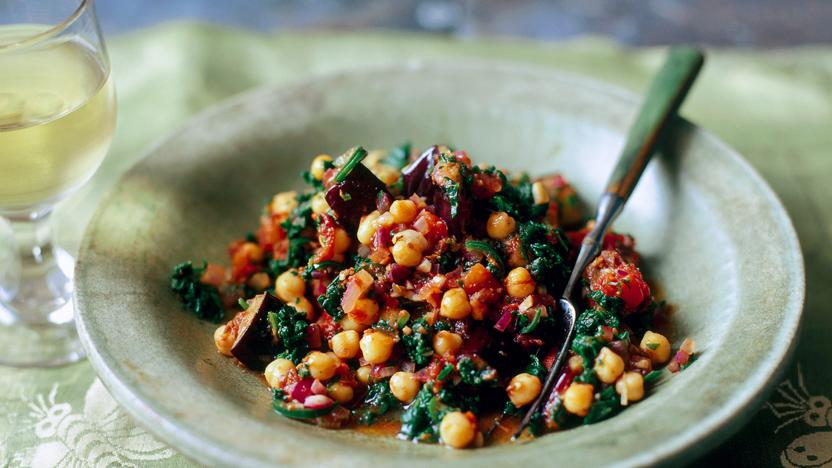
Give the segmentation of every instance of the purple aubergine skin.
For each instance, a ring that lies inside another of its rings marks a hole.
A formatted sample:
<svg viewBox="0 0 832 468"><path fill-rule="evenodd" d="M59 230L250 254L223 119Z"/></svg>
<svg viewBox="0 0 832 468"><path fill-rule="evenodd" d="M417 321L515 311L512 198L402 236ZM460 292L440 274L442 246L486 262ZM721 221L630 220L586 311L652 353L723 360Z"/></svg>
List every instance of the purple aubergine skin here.
<svg viewBox="0 0 832 468"><path fill-rule="evenodd" d="M439 157L440 153L437 146L432 146L424 151L420 156L401 171L404 184L404 195L409 196L415 193L427 198L432 195L434 189L434 185L431 179L431 173L434 166Z"/></svg>
<svg viewBox="0 0 832 468"><path fill-rule="evenodd" d="M240 325L237 337L231 349L231 354L247 367L261 372L274 356L274 345L272 336L269 330L267 315L269 311L276 312L283 304L280 300L268 293L264 293L262 299L256 296L253 300L260 303L254 303L245 311L247 315Z"/></svg>
<svg viewBox="0 0 832 468"><path fill-rule="evenodd" d="M402 170L405 197L416 194L430 200L434 206L435 214L445 222L451 234L458 235L464 232L471 210L471 200L466 197L459 197L456 217L452 215L451 202L444 189L433 181L431 175L440 155L440 151L437 146L432 146L425 151L414 161Z"/></svg>
<svg viewBox="0 0 832 468"><path fill-rule="evenodd" d="M374 210L380 195L384 197L391 197L384 183L380 180L364 165L359 163L352 170L343 181L335 184L326 191L325 198L339 223L349 228L353 228L357 226L362 216Z"/></svg>

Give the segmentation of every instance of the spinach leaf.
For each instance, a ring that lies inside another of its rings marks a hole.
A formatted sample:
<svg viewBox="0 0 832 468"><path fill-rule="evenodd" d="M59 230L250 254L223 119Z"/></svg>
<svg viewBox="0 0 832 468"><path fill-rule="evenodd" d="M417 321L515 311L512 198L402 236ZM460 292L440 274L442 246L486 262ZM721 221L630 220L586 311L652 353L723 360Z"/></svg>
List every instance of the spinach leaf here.
<svg viewBox="0 0 832 468"><path fill-rule="evenodd" d="M414 362L417 367L427 365L434 353L431 342L430 328L427 324L424 318L420 318L411 325L412 332L408 335L403 334L401 340L408 358Z"/></svg>
<svg viewBox="0 0 832 468"><path fill-rule="evenodd" d="M191 262L185 262L174 267L171 277L171 289L179 295L184 307L192 312L199 318L217 323L223 319L225 312L217 288L211 285L201 283L200 279L204 271L205 266L198 268L194 267Z"/></svg>
<svg viewBox="0 0 832 468"><path fill-rule="evenodd" d="M327 287L325 292L317 298L320 307L332 317L333 321L338 321L343 317L345 313L341 305L341 301L346 288L346 286L336 277Z"/></svg>
<svg viewBox="0 0 832 468"><path fill-rule="evenodd" d="M305 319L305 315L299 312L294 308L284 304L277 312L268 312L268 321L272 331L272 335L278 340L278 352L276 357L288 359L298 364L309 350L305 335L309 322Z"/></svg>
<svg viewBox="0 0 832 468"><path fill-rule="evenodd" d="M361 407L356 410L359 423L367 425L372 424L381 416L385 414L389 411L398 407L399 402L392 393L390 389L387 381L374 383L370 386L367 394Z"/></svg>

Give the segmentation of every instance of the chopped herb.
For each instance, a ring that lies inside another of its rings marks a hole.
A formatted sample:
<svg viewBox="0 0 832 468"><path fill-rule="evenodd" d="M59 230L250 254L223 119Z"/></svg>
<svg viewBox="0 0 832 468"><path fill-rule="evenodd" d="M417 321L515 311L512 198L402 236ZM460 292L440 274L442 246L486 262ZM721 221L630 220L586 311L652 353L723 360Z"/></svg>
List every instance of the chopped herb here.
<svg viewBox="0 0 832 468"><path fill-rule="evenodd" d="M454 366L450 364L446 364L442 370L440 372L437 377L437 381L442 381L446 378L453 372L454 368Z"/></svg>
<svg viewBox="0 0 832 468"><path fill-rule="evenodd" d="M444 186L446 195L450 204L451 210L450 212L451 218L456 218L459 212L460 199L461 193L461 187L459 183L451 181L452 180L446 178L446 182Z"/></svg>
<svg viewBox="0 0 832 468"><path fill-rule="evenodd" d="M217 288L208 284L201 283L200 279L204 271L205 263L202 269L194 267L191 262L185 262L176 266L173 270L170 285L172 290L179 295L184 307L192 312L199 318L217 323L223 319L225 312Z"/></svg>
<svg viewBox="0 0 832 468"><path fill-rule="evenodd" d="M352 196L348 193L342 192L340 194L341 198L345 201L349 201L352 200Z"/></svg>
<svg viewBox="0 0 832 468"><path fill-rule="evenodd" d="M239 298L238 300L238 304L243 310L247 310L249 306L248 302L243 298Z"/></svg>
<svg viewBox="0 0 832 468"><path fill-rule="evenodd" d="M524 327L520 330L520 334L528 334L534 332L537 328L540 322L541 315L542 313L543 307L538 307L533 318L529 324Z"/></svg>
<svg viewBox="0 0 832 468"><path fill-rule="evenodd" d="M487 264L487 268L492 274L501 275L505 270L505 265L499 253L496 248L486 241L469 240L465 242L465 247L467 250L481 253L485 257Z"/></svg>
<svg viewBox="0 0 832 468"><path fill-rule="evenodd" d="M659 343L647 343L646 346L648 348L655 351L659 347Z"/></svg>
<svg viewBox="0 0 832 468"><path fill-rule="evenodd" d="M344 165L334 179L336 183L342 183L346 178L359 163L366 157L368 153L363 147L359 146L354 151L347 162Z"/></svg>

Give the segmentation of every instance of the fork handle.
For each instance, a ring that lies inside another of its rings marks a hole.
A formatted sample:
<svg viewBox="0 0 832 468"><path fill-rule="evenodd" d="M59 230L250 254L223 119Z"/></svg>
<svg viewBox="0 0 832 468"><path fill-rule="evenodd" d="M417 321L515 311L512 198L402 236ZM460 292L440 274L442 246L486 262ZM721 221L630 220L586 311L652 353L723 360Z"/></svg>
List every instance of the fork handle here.
<svg viewBox="0 0 832 468"><path fill-rule="evenodd" d="M667 60L651 82L636 119L629 131L623 150L607 184L606 192L614 194L626 202L648 163L664 129L677 112L704 62L704 56L700 50L689 47L673 47L669 52Z"/></svg>

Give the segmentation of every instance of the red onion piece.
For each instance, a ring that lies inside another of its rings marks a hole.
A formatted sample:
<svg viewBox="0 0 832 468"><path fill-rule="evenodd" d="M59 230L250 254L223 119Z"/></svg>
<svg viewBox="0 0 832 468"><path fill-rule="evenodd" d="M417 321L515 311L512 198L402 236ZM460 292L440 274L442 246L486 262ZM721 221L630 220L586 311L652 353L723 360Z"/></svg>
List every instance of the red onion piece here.
<svg viewBox="0 0 832 468"><path fill-rule="evenodd" d="M393 366L374 365L371 371L371 375L375 380L388 378L397 372L397 368Z"/></svg>
<svg viewBox="0 0 832 468"><path fill-rule="evenodd" d="M403 361L401 365L401 370L405 372L413 372L415 369L415 365L416 364L411 361Z"/></svg>
<svg viewBox="0 0 832 468"><path fill-rule="evenodd" d="M311 409L324 409L333 406L334 402L330 397L323 395L310 395L304 399L304 407Z"/></svg>
<svg viewBox="0 0 832 468"><path fill-rule="evenodd" d="M325 385L319 380L315 379L310 389L313 394L320 395L326 395L327 393L327 389Z"/></svg>
<svg viewBox="0 0 832 468"><path fill-rule="evenodd" d="M313 394L311 388L314 382L314 379L307 377L297 382L291 392L290 395L293 400L299 401L303 402L309 396Z"/></svg>
<svg viewBox="0 0 832 468"><path fill-rule="evenodd" d="M513 320L513 315L511 310L505 310L494 326L495 329L501 332L505 332L511 324Z"/></svg>

